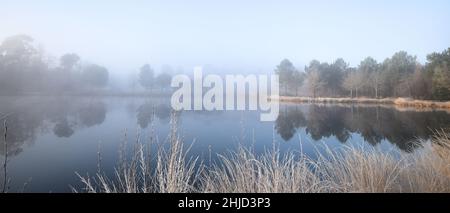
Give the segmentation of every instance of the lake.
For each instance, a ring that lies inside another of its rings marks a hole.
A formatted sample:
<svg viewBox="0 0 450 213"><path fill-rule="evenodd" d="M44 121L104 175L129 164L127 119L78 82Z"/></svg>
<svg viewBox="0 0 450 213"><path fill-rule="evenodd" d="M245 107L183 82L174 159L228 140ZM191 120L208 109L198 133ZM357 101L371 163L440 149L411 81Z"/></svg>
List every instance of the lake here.
<svg viewBox="0 0 450 213"><path fill-rule="evenodd" d="M133 144L138 140L143 143L150 141L163 144L169 134L171 113L170 100L166 98L108 97L64 97L32 96L22 97L6 96L0 98L0 113L10 113L7 123L8 176L10 180L10 191L15 192L21 191L26 182L25 192L71 192L70 186L81 186L80 181L75 173L95 175L99 163L106 173L112 173L118 161L120 147L124 144ZM356 105L281 104L278 119L273 122L259 122L260 111L184 111L179 114L178 133L185 143L192 144L190 155L199 157L206 163L216 160L217 153L224 154L241 144L253 147L258 153L277 145L282 151L293 150L301 150L312 157L319 146L339 147L348 144L366 146L374 146L384 150L399 149L403 152L412 152L418 147L417 140L429 140L435 129L445 129L450 127L450 112L436 110L426 110L398 109L388 106ZM5 145L2 137L0 151L2 162L5 155ZM5 132L2 125L1 133Z"/></svg>

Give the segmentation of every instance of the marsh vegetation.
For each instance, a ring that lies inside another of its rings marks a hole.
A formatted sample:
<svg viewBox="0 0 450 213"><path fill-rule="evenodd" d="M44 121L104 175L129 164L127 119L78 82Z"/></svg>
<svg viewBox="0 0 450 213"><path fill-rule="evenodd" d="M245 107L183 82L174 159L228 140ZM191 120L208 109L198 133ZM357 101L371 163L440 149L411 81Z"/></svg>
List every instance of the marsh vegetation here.
<svg viewBox="0 0 450 213"><path fill-rule="evenodd" d="M260 193L272 193L276 192L291 193L350 192L450 192L450 134L437 130L431 141L421 144L420 148L411 153L404 153L396 151L385 152L373 147L368 149L356 146L345 146L335 150L327 146L317 150L314 158L304 154L301 150L293 150L282 154L277 145L257 155L251 147L240 146L235 150L223 155L219 155L219 160L212 164L206 165L197 158L188 158L189 147L177 135L176 119L172 116L170 137L166 145L157 148L156 156L146 155L145 150L149 147L137 139L133 154L128 160L122 161L116 169L114 176L110 177L100 172L90 176L78 175L84 185L80 188L73 188L75 192L132 193L151 192L170 193L179 192Z"/></svg>

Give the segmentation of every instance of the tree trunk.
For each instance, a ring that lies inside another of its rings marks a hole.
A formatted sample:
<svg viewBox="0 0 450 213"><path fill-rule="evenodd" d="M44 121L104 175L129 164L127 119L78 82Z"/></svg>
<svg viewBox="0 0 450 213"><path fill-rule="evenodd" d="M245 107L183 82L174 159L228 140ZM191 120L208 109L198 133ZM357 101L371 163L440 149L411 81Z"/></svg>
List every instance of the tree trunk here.
<svg viewBox="0 0 450 213"><path fill-rule="evenodd" d="M375 87L375 98L378 99L378 87Z"/></svg>
<svg viewBox="0 0 450 213"><path fill-rule="evenodd" d="M407 84L408 86L409 95L412 99L413 95L412 97L412 91L411 86L409 82L409 80Z"/></svg>

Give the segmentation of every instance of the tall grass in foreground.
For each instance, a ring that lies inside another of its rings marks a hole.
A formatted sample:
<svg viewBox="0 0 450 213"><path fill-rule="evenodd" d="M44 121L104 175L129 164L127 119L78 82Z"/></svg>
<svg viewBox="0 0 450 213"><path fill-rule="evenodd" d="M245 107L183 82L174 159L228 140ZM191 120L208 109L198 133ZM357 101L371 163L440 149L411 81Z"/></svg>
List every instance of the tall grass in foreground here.
<svg viewBox="0 0 450 213"><path fill-rule="evenodd" d="M172 115L171 118L171 131L168 140L168 147L163 146L159 147L156 156L152 156L146 146L137 140L135 145L133 155L129 158L126 157L126 144L120 151L121 161L115 170L114 177L110 178L103 174L100 168L98 173L93 177L88 176L84 177L78 174L84 186L82 189L76 189L72 187L73 191L91 192L116 193L150 193L155 192L164 193L187 192L194 192L196 183L199 179L201 168L196 170L195 165L202 165L202 163L197 164L198 158L188 160L186 155L190 148L185 148L177 133L177 116Z"/></svg>
<svg viewBox="0 0 450 213"><path fill-rule="evenodd" d="M4 152L3 171L3 182L2 189L1 193L6 193L8 189L8 177L7 173L8 157L8 145L7 141L8 129L7 123L6 116L2 119L4 119L3 125L4 129L3 140L4 138Z"/></svg>
<svg viewBox="0 0 450 213"><path fill-rule="evenodd" d="M436 132L432 143L425 144L424 148L414 155L405 157L409 164L404 173L402 173L402 177L408 185L405 187L407 191L412 192L450 192L450 133L440 132Z"/></svg>
<svg viewBox="0 0 450 213"><path fill-rule="evenodd" d="M450 192L450 135L442 131L437 133L432 142L426 144L415 152L410 154L399 151L383 152L375 148L350 147L334 150L325 147L325 151L317 151L317 158L312 159L304 154L291 152L283 154L276 147L260 155L256 155L252 150L242 146L227 155L220 155L218 163L207 167L196 159L188 159L186 154L188 150L184 148L183 142L176 135L176 128L173 124L168 147L160 148L156 155L156 166L151 166L150 156L145 156L144 145L138 143L133 156L130 160L123 163L117 170L112 180L100 173L92 177L80 177L84 187L75 191L88 192L217 192L223 193L230 192L242 193L249 192L300 192L305 193L328 192Z"/></svg>

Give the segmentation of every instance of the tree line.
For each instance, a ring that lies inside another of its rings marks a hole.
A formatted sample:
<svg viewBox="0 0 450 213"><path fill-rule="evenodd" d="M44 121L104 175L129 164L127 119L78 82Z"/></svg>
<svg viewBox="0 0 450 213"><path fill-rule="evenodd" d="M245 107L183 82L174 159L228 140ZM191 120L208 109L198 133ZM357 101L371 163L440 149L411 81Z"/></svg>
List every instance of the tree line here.
<svg viewBox="0 0 450 213"><path fill-rule="evenodd" d="M173 70L167 65L163 67L162 72L155 76L155 72L153 68L148 64L144 64L139 70L138 83L139 81L140 86L147 90L151 91L156 88L159 88L160 90L164 90L170 87L170 83L171 83Z"/></svg>
<svg viewBox="0 0 450 213"><path fill-rule="evenodd" d="M324 96L331 97L350 97L354 98L361 97L383 98L390 97L409 97L417 99L450 100L450 48L442 52L429 54L427 58L427 62L423 65L418 62L416 57L402 51L396 53L382 62L378 62L371 57L367 57L356 67L350 67L348 63L340 58L331 63L313 60L302 70L298 69L287 59L283 60L277 67L275 71L280 77L281 95L308 95L314 97ZM100 65L83 62L78 54L71 53L65 54L55 61L44 52L29 35L16 35L5 39L0 45L0 93L48 92L52 93L89 91L103 89L108 86L108 82L110 77L108 69ZM150 90L157 88L165 91L170 85L172 71L165 69L157 75L149 64L145 64L140 68L138 77L135 84L139 83L143 88Z"/></svg>
<svg viewBox="0 0 450 213"><path fill-rule="evenodd" d="M417 61L417 57L410 55L404 51L397 52L391 57L386 59L382 62L377 62L373 57L368 57L361 61L357 67L350 67L348 63L341 58L337 59L333 63L321 62L317 60L313 60L302 70L297 69L288 59L283 60L276 68L275 72L280 76L280 91L282 95L308 95L312 97L350 97L354 98L363 97L379 98L398 97L409 97L417 99L444 100L450 100L450 48L441 52L430 53L427 57L427 62L423 65Z"/></svg>
<svg viewBox="0 0 450 213"><path fill-rule="evenodd" d="M18 93L41 92L48 92L53 93L65 91L75 91L99 89L107 86L109 78L109 72L105 67L91 63L83 63L78 55L73 53L65 54L55 61L45 54L41 47L39 47L29 35L16 35L5 39L0 45L0 91L3 93Z"/></svg>
<svg viewBox="0 0 450 213"><path fill-rule="evenodd" d="M104 90L109 86L110 74L106 67L96 64L83 61L80 56L74 53L67 53L56 59L49 56L36 43L33 38L27 35L16 35L5 39L0 45L0 94L46 93L54 94L57 93L86 93L100 90ZM147 64L140 68L139 81L140 85L146 89L160 88L162 90L170 87L171 75L170 68L163 68L162 72L155 76L154 70Z"/></svg>

